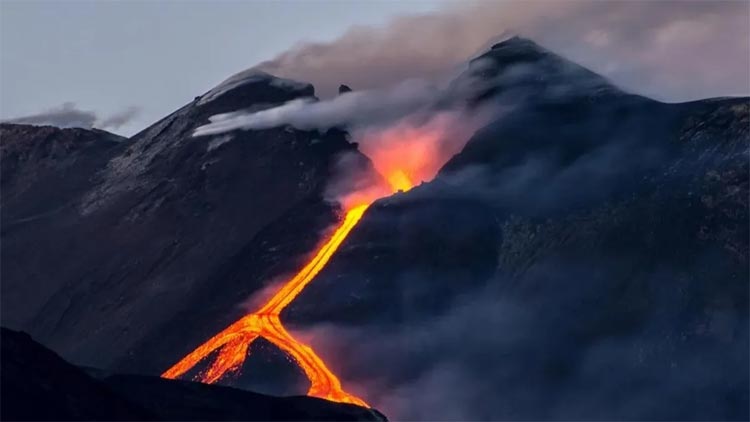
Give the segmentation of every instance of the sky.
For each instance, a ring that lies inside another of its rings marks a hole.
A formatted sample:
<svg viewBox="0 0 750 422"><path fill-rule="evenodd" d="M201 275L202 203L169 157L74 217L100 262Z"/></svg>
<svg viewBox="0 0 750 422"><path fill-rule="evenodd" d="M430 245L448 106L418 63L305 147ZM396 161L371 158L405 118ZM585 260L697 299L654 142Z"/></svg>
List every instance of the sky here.
<svg viewBox="0 0 750 422"><path fill-rule="evenodd" d="M440 1L368 1L364 2L276 1L77 1L1 1L0 9L0 120L24 116L55 108L72 101L81 110L93 110L104 119L133 107L139 107L139 113L126 125L110 129L117 133L131 134L164 116L208 90L232 74L275 56L298 42L333 40L352 25L379 25L396 15L435 11L440 5Z"/></svg>
<svg viewBox="0 0 750 422"><path fill-rule="evenodd" d="M0 120L26 118L26 123L38 120L40 113L47 121L99 127L130 136L212 88L230 75L256 65L276 75L314 83L319 96L331 95L340 82L356 89L382 89L408 79L445 77L495 39L511 33L529 37L546 47L605 76L624 89L670 102L729 95L750 95L750 1L697 1L675 0L649 1L586 1L580 0L451 2L434 0L380 1L136 1L0 1Z"/></svg>

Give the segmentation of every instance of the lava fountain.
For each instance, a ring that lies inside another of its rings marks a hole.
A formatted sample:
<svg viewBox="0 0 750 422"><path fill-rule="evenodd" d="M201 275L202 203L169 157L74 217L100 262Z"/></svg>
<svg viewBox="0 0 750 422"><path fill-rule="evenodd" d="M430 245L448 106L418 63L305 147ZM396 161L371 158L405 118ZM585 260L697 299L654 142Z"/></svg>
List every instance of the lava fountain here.
<svg viewBox="0 0 750 422"><path fill-rule="evenodd" d="M361 192L353 192L349 200L341 200L346 208L345 217L328 240L318 247L310 261L278 290L268 301L255 312L246 315L206 341L163 373L162 377L174 379L184 375L212 353L218 351L217 357L206 370L196 375L195 379L207 383L215 383L228 373L239 371L246 358L249 346L257 337L263 337L293 358L305 373L311 384L307 394L311 396L369 407L364 400L345 391L339 379L326 365L310 346L295 339L284 327L280 319L280 313L326 265L329 260L360 220L372 202L382 196L411 189L415 180L427 180L435 174L446 157L438 147L444 124L438 120L437 124L414 126L403 122L385 130L362 133L364 153L370 157L376 170L388 183L389 189Z"/></svg>

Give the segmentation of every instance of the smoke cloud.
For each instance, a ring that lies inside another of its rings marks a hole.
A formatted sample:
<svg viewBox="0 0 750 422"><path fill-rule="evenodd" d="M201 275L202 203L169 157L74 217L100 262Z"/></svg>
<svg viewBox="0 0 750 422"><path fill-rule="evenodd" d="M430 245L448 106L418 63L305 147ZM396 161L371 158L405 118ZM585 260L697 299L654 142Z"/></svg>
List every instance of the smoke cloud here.
<svg viewBox="0 0 750 422"><path fill-rule="evenodd" d="M312 98L296 99L279 106L256 112L241 111L216 115L210 118L211 123L200 127L195 131L194 136L213 135L239 129L247 130L251 129L260 130L282 125L290 125L303 130L315 129L324 130L336 126L344 126L355 128L376 126L395 121L406 115L430 115L440 108L448 108L440 104L441 100L447 99L449 92L456 94L451 100L452 105L466 98L469 92L457 93L453 90L422 80L413 79L403 81L392 87L352 92L347 93L328 100L318 101Z"/></svg>
<svg viewBox="0 0 750 422"><path fill-rule="evenodd" d="M345 127L360 149L371 161L376 173L364 171L357 159L351 164L348 157L341 157L337 170L338 175L327 190L327 196L338 201L346 208L371 201L433 178L441 166L462 147L474 131L487 122L494 105L473 105L469 111L468 102L484 84L491 83L468 75L443 85L414 79L401 82L393 87L345 93L331 99L320 101L314 98L299 98L280 105L261 110L243 110L211 116L210 123L196 129L193 136L214 136L235 130L259 130L286 125L302 130L315 130L324 131L336 127Z"/></svg>
<svg viewBox="0 0 750 422"><path fill-rule="evenodd" d="M100 116L94 111L79 109L74 102L66 102L60 106L35 114L6 120L6 122L13 123L35 125L48 125L63 128L67 128L76 127L90 129L95 127L102 129L116 129L126 124L136 117L140 111L140 108L132 106L109 116Z"/></svg>
<svg viewBox="0 0 750 422"><path fill-rule="evenodd" d="M608 77L626 89L667 101L678 101L713 96L750 94L750 53L747 41L750 37L750 5L746 2L722 1L670 1L648 2L616 1L495 1L456 5L438 13L400 17L381 27L355 27L331 43L303 43L271 60L260 64L259 68L279 76L312 82L323 96L333 94L339 84L345 83L357 90L388 87L410 78L440 78L450 73L469 57L484 49L496 37L517 33Z"/></svg>

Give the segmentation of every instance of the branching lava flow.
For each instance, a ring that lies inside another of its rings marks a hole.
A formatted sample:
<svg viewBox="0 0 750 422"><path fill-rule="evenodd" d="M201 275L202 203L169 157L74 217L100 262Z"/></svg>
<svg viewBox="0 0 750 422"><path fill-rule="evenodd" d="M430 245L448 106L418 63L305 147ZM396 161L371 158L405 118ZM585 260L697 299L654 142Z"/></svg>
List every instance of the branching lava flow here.
<svg viewBox="0 0 750 422"><path fill-rule="evenodd" d="M440 134L424 130L420 134L408 128L397 127L397 130L386 131L379 143L385 146L387 151L374 150L369 151L377 157L373 161L378 172L384 176L379 183L387 182L388 187L382 186L371 192L354 192L350 199L342 201L347 210L346 215L329 240L322 244L308 263L292 278L288 281L257 311L243 317L199 346L162 374L166 378L176 378L181 377L214 352L218 352L217 356L207 369L196 376L196 380L212 384L221 379L225 374L239 371L246 358L250 344L259 337L265 338L293 358L305 373L311 384L307 395L335 401L367 406L364 400L343 390L340 380L326 365L311 347L295 339L284 327L280 320L280 313L323 268L361 218L372 202L379 197L396 192L412 189L414 177L423 178L436 172L440 161L436 156L437 149L430 147ZM392 139L408 140L404 142L396 142Z"/></svg>
<svg viewBox="0 0 750 422"><path fill-rule="evenodd" d="M280 313L320 271L357 223L368 207L368 203L354 207L348 211L344 220L327 242L323 244L309 263L290 280L263 306L256 312L245 316L201 345L161 375L166 378L177 378L184 374L214 351L219 350L218 356L207 370L198 375L198 379L207 383L214 383L227 373L239 370L246 357L249 345L259 336L265 338L290 355L301 367L311 383L308 395L339 402L343 402L367 406L363 400L344 391L337 376L331 372L322 360L310 347L294 339L284 328L279 318Z"/></svg>

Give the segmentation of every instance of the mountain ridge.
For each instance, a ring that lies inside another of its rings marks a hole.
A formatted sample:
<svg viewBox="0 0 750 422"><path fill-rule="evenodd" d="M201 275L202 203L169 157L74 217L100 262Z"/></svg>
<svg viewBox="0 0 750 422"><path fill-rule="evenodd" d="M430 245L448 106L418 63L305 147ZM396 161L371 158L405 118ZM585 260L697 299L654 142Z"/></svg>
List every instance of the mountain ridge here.
<svg viewBox="0 0 750 422"><path fill-rule="evenodd" d="M116 374L109 374L96 378L69 364L54 353L37 343L28 334L1 327L0 334L2 349L2 420L362 420L385 421L385 417L375 410L308 397L275 397L219 386L212 386L184 381L167 380L156 377Z"/></svg>

